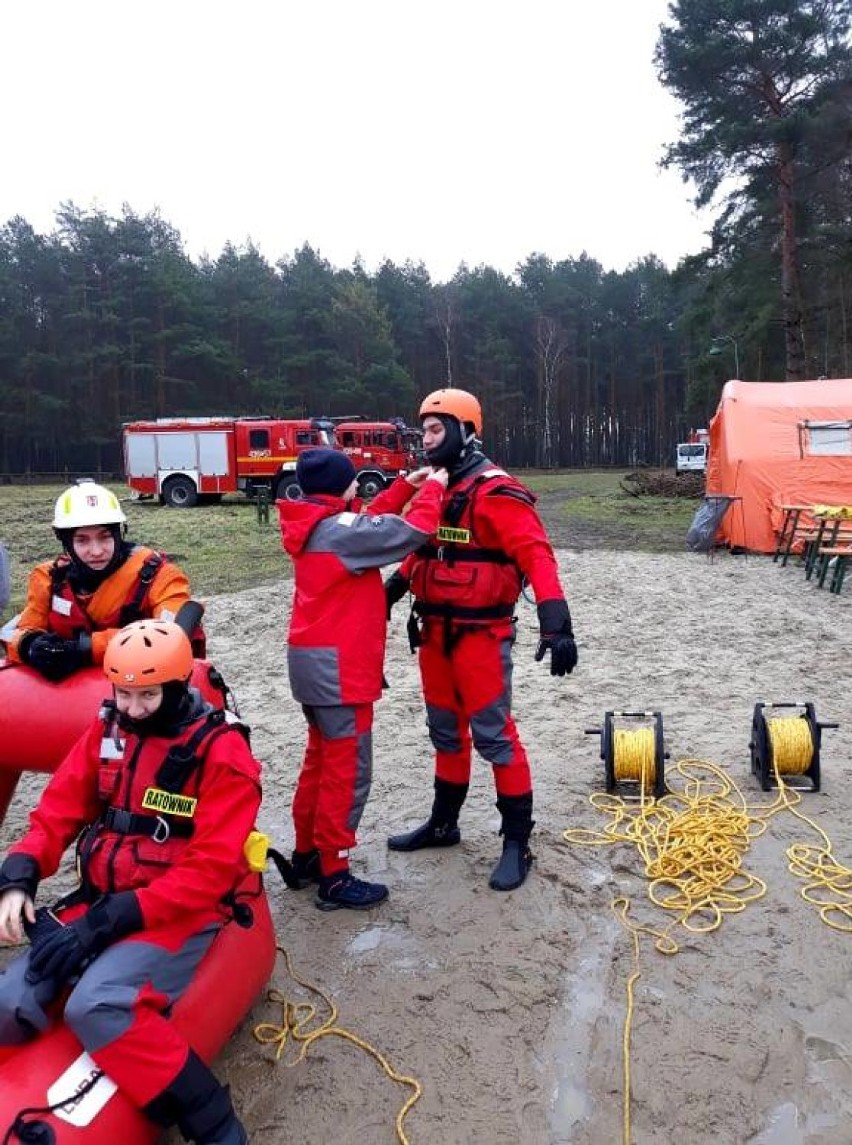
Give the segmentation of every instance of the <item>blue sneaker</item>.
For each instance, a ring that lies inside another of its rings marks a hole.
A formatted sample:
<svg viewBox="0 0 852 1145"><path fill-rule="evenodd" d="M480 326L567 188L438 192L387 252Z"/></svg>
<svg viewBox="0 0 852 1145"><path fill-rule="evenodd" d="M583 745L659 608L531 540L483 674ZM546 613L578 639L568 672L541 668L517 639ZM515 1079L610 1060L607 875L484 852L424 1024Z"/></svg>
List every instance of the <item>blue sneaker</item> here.
<svg viewBox="0 0 852 1145"><path fill-rule="evenodd" d="M388 898L388 888L382 884L369 882L356 878L348 870L320 878L315 904L318 909L328 911L347 908L358 910L369 909Z"/></svg>

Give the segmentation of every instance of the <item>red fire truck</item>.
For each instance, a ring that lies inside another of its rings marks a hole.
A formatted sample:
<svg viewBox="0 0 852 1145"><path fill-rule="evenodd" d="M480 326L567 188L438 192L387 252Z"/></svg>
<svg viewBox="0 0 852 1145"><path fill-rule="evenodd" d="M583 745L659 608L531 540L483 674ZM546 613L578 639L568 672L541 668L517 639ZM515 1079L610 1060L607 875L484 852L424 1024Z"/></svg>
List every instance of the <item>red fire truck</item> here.
<svg viewBox="0 0 852 1145"><path fill-rule="evenodd" d="M128 423L122 428L126 483L141 496L157 496L164 504L187 509L202 501L219 499L223 493L242 491L251 497L261 488L267 489L272 500L282 497L298 498L301 494L295 478L295 467L298 454L304 448L335 445L333 423L324 419L282 420L269 418L176 417Z"/></svg>
<svg viewBox="0 0 852 1145"><path fill-rule="evenodd" d="M335 423L336 446L349 455L358 473L359 493L364 498L372 497L387 485L392 479L417 467L421 462L421 431L407 427L403 419L395 418L385 422L350 420Z"/></svg>

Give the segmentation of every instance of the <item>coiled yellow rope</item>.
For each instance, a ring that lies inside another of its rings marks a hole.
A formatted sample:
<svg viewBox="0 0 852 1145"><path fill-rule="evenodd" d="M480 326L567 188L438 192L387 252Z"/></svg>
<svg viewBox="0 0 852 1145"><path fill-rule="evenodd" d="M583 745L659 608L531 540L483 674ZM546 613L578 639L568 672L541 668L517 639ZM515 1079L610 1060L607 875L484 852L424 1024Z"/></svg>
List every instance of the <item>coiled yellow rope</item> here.
<svg viewBox="0 0 852 1145"><path fill-rule="evenodd" d="M328 1016L312 1029L307 1029L318 1017L318 1006L309 1002L293 1003L280 991L274 988L267 993L267 1000L282 1007L282 1024L260 1023L255 1027L253 1034L258 1043L276 1045L275 1060L280 1061L289 1042L302 1043L295 1060L284 1063L287 1068L292 1068L304 1060L311 1045L322 1037L335 1036L353 1043L376 1060L390 1079L396 1083L410 1087L412 1091L397 1115L395 1124L398 1139L401 1145L410 1145L404 1130L404 1119L422 1095L422 1086L417 1079L399 1074L380 1051L355 1034L337 1024L338 1010L332 999L318 987L306 981L294 972L288 950L278 945L278 952L283 956L289 976L306 990L322 998L328 1009Z"/></svg>
<svg viewBox="0 0 852 1145"><path fill-rule="evenodd" d="M618 781L631 781L640 783L643 791L649 792L653 789L656 778L656 747L654 729L647 727L635 729L616 728L614 732L613 747L613 761L615 776Z"/></svg>
<svg viewBox="0 0 852 1145"><path fill-rule="evenodd" d="M814 747L810 725L804 717L776 717L765 720L768 735L771 746L775 771L780 775L801 775L807 772L814 758Z"/></svg>
<svg viewBox="0 0 852 1145"><path fill-rule="evenodd" d="M627 1003L623 1034L623 1143L630 1145L631 1068L630 1053L635 984L640 977L640 936L647 935L661 954L674 955L680 949L672 934L677 925L696 934L718 930L726 914L740 912L766 894L766 882L745 870L742 864L752 841L767 830L768 821L784 808L814 829L823 841L821 848L794 843L786 852L792 874L807 881L800 893L806 901L818 907L822 920L834 929L852 933L852 870L835 860L830 839L816 823L796 809L802 798L801 792L784 783L783 775L803 775L813 762L814 746L808 721L799 717L767 720L767 730L773 750L778 794L772 804L750 805L736 783L718 766L702 759L681 759L669 773L669 793L659 799L647 798L646 773L635 771L640 756L647 761L648 747L635 732L625 740L614 739L616 776L625 776L628 770L642 779L642 797L638 805L613 794L591 794L590 803L609 818L601 831L575 827L562 832L566 843L596 846L627 842L636 846L643 863L651 902L674 915L662 930L638 923L629 917L631 901L623 895L613 901L612 908L631 936L634 964L626 986ZM671 789L672 774L683 780L680 791Z"/></svg>
<svg viewBox="0 0 852 1145"><path fill-rule="evenodd" d="M765 882L743 870L742 860L752 840L767 828L762 818L753 817L740 789L722 769L709 762L697 759L684 759L672 771L683 778L683 788L655 800L643 798L639 804L630 804L617 795L596 793L590 797L591 804L610 818L602 831L579 828L567 829L562 836L569 843L600 846L622 841L634 844L641 855L652 901L675 915L671 924L699 933L717 929L726 913L736 913L766 893Z"/></svg>

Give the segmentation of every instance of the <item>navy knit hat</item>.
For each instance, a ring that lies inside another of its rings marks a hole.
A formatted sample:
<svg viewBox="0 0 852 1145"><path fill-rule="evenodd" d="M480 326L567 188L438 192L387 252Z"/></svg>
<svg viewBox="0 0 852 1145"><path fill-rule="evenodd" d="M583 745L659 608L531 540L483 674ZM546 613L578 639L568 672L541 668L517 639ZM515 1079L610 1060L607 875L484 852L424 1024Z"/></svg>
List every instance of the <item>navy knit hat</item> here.
<svg viewBox="0 0 852 1145"><path fill-rule="evenodd" d="M300 452L296 467L296 477L304 495L322 494L342 496L356 476L356 470L348 455L336 450L327 448L314 448Z"/></svg>

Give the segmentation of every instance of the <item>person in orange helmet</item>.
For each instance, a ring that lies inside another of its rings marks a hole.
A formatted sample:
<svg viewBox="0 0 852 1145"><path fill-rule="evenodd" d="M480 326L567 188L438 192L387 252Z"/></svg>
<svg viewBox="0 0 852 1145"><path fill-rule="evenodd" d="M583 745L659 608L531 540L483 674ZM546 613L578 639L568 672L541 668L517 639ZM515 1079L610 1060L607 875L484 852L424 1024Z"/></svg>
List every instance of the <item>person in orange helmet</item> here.
<svg viewBox="0 0 852 1145"><path fill-rule="evenodd" d="M176 1124L186 1139L210 1145L245 1145L247 1138L228 1093L164 1014L184 992L221 927L232 916L231 894L248 871L244 848L260 805L260 767L250 751L245 732L228 713L212 710L188 684L194 661L189 638L175 623L150 619L129 624L110 640L102 664L114 695L55 772L31 816L29 829L0 865L0 942L21 942L25 932L32 946L0 974L0 1046L18 1045L49 1027L48 1007L70 986L63 1018L95 1062L145 1115L162 1128ZM57 870L65 849L76 840L80 886L50 909L34 907L39 883Z"/></svg>
<svg viewBox="0 0 852 1145"><path fill-rule="evenodd" d="M503 892L522 885L533 862L529 842L534 823L532 778L527 756L511 713L512 649L515 638L514 611L524 578L533 587L541 635L535 657L540 662L549 651L551 675L562 676L572 673L578 658L570 611L561 586L555 556L530 491L483 455L479 445L483 424L480 403L473 394L453 387L429 393L419 407L427 463L448 469L450 476L439 528L430 542L408 557L386 583L388 610L410 589L414 600L409 632L413 647L418 646L429 733L435 752L434 800L429 820L413 830L389 837L388 846L398 852L459 844L458 816L468 791L473 746L492 767L502 825L503 852L490 878L490 887Z"/></svg>
<svg viewBox="0 0 852 1145"><path fill-rule="evenodd" d="M190 597L188 577L161 552L125 540L126 517L114 492L86 478L64 490L54 505L53 529L64 550L58 558L38 564L30 575L26 604L7 645L7 657L11 663L24 663L52 682L59 682L83 666L102 663L106 647L116 631L132 621L149 617L176 620L191 636L197 656L204 656L205 638L199 622L204 608Z"/></svg>

